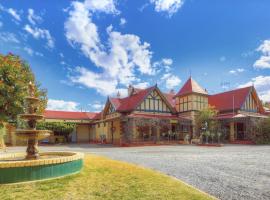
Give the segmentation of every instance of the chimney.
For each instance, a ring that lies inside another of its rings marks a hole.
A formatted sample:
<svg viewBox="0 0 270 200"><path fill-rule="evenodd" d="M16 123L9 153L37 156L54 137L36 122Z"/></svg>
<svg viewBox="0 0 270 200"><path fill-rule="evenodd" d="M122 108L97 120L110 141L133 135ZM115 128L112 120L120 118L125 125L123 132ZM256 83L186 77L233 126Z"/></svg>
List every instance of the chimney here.
<svg viewBox="0 0 270 200"><path fill-rule="evenodd" d="M131 96L134 89L132 85L129 85L128 88L128 96Z"/></svg>

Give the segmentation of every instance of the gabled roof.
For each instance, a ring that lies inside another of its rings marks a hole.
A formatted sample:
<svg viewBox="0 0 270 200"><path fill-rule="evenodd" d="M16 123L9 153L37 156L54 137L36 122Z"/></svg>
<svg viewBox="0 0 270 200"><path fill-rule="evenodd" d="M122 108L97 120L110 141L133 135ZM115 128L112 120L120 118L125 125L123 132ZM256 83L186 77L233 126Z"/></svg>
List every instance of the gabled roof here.
<svg viewBox="0 0 270 200"><path fill-rule="evenodd" d="M251 87L247 87L233 90L209 96L208 100L210 105L215 107L217 110L222 111L231 110L236 109L234 110L239 110L244 103L252 88L252 85Z"/></svg>
<svg viewBox="0 0 270 200"><path fill-rule="evenodd" d="M186 82L184 85L175 96L175 97L180 96L181 96L192 93L197 93L205 95L208 95L207 91L204 90L195 80L190 77Z"/></svg>
<svg viewBox="0 0 270 200"><path fill-rule="evenodd" d="M136 87L136 92L132 93L132 95L124 98L109 98L108 101L113 105L117 112L129 112L135 110L140 103L155 89L157 89L157 90L160 95L168 105L171 109L173 112L174 110L174 105L173 94L165 94L160 91L156 85L145 89L137 89ZM107 107L106 105L105 108Z"/></svg>
<svg viewBox="0 0 270 200"><path fill-rule="evenodd" d="M112 100L118 105L119 102L119 106L117 108L116 106L116 111L121 112L126 112L134 110L139 104L140 103L145 99L148 94L156 88L156 86L155 86L145 89L141 90L131 96L125 98L119 99L118 98L118 103L116 99Z"/></svg>
<svg viewBox="0 0 270 200"><path fill-rule="evenodd" d="M173 107L175 107L175 99L174 98L175 94L171 93L163 93L163 94L171 105Z"/></svg>
<svg viewBox="0 0 270 200"><path fill-rule="evenodd" d="M61 111L49 110L45 110L44 114L44 118L47 119L59 119L80 120L92 120L97 114L98 113L90 112L83 112L65 111Z"/></svg>

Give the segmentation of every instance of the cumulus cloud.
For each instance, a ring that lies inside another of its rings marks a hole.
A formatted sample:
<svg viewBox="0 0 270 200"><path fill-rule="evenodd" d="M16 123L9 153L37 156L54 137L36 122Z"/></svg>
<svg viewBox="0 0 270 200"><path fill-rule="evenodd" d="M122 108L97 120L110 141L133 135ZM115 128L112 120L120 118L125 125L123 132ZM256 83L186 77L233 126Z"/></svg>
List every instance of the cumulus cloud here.
<svg viewBox="0 0 270 200"><path fill-rule="evenodd" d="M270 76L264 76L260 75L262 76L258 76L251 79L251 81L247 82L247 83L239 85L239 88L250 86L254 85L261 99L261 100L269 102L270 100Z"/></svg>
<svg viewBox="0 0 270 200"><path fill-rule="evenodd" d="M32 35L35 39L45 39L47 41L47 45L49 48L53 48L54 46L54 40L51 35L49 31L50 30L44 29L42 29L34 26L32 27L28 24L27 23L24 27L24 30L28 33Z"/></svg>
<svg viewBox="0 0 270 200"><path fill-rule="evenodd" d="M123 34L117 31L114 31L112 25L107 28L108 41L104 43L101 42L97 26L92 20L93 11L97 11L114 14L117 11L112 6L108 6L112 1L103 1L108 3L93 7L89 6L93 4L92 0L84 2L72 2L72 5L69 11L69 16L65 24L65 35L68 41L74 48L79 47L86 57L88 57L97 67L101 68L103 72L98 74L84 68L83 67L77 68L77 76L71 77L73 82L82 84L88 87L97 89L98 92L105 95L114 93L120 84L127 86L138 79L135 74L138 72L142 74L151 75L155 72L151 64L152 53L150 50L150 44L141 41L139 36L132 34ZM85 78L84 76L91 77L99 83L97 84L93 83ZM103 86L109 84L108 88ZM82 77L78 76L79 73Z"/></svg>
<svg viewBox="0 0 270 200"><path fill-rule="evenodd" d="M109 13L114 14L118 14L120 13L116 8L115 6L116 2L115 0L85 0L84 5L90 10L94 12L98 11L99 12L103 12L109 14Z"/></svg>
<svg viewBox="0 0 270 200"><path fill-rule="evenodd" d="M37 24L35 23L40 23L42 20L42 18L34 13L34 10L30 8L29 10L28 8L28 14L27 18L29 22L33 25Z"/></svg>
<svg viewBox="0 0 270 200"><path fill-rule="evenodd" d="M256 60L254 64L253 63L254 68L261 69L270 69L270 40L264 40L263 42L257 49L258 52L261 52L262 55L261 56L258 60Z"/></svg>
<svg viewBox="0 0 270 200"><path fill-rule="evenodd" d="M90 88L96 89L98 93L99 93L105 96L115 94L115 93L117 86L117 81L112 79L111 80L109 76L107 79L101 74L95 73L83 67L76 67L75 72L76 70L76 75L75 75L71 77L70 78L73 83L78 83L87 87Z"/></svg>
<svg viewBox="0 0 270 200"><path fill-rule="evenodd" d="M179 86L180 82L181 84L181 80L178 76L171 74L173 73L167 73L165 74L161 77L162 78L160 79L165 81L165 85L167 89L173 89L174 87Z"/></svg>
<svg viewBox="0 0 270 200"><path fill-rule="evenodd" d="M184 2L184 0L150 0L150 3L154 4L155 8L155 11L158 12L167 12L169 17L170 17L174 14L183 6Z"/></svg>
<svg viewBox="0 0 270 200"><path fill-rule="evenodd" d="M79 103L72 101L57 100L53 99L49 99L48 102L47 109L49 110L53 110L70 111L77 111L79 110L78 105L79 107Z"/></svg>

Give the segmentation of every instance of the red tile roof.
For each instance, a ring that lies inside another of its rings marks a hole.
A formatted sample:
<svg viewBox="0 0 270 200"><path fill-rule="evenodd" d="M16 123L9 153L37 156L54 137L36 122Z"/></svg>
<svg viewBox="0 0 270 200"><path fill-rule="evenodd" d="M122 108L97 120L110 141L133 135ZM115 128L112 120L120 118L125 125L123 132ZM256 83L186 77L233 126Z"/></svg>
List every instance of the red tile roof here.
<svg viewBox="0 0 270 200"><path fill-rule="evenodd" d="M175 99L174 98L175 94L173 93L163 93L163 94L171 105L173 107L175 107Z"/></svg>
<svg viewBox="0 0 270 200"><path fill-rule="evenodd" d="M208 93L194 80L190 77L186 82L184 85L175 96L180 96L192 93L197 93L207 95Z"/></svg>
<svg viewBox="0 0 270 200"><path fill-rule="evenodd" d="M244 87L246 88L242 88L230 91L217 94L209 96L208 100L210 105L215 107L217 110L222 111L231 110L236 109L234 110L239 110L245 101L245 100L249 93L252 87ZM234 103L234 107L233 105Z"/></svg>
<svg viewBox="0 0 270 200"><path fill-rule="evenodd" d="M65 119L82 120L90 120L94 118L97 114L98 113L90 112L83 112L65 111L61 111L49 110L45 110L44 115L45 118L48 119Z"/></svg>
<svg viewBox="0 0 270 200"><path fill-rule="evenodd" d="M139 91L133 95L125 98L119 99L121 98L112 98L110 99L111 101L114 105L116 109L116 111L123 112L128 112L134 110L143 99L156 87L155 86L145 89Z"/></svg>

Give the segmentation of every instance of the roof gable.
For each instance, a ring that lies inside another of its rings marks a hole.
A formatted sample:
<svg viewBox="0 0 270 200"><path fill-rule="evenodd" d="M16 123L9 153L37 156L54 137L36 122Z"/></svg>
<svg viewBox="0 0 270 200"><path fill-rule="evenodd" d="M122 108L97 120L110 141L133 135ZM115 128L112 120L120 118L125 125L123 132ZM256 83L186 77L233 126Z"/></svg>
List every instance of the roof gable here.
<svg viewBox="0 0 270 200"><path fill-rule="evenodd" d="M233 110L233 109L237 110L241 109L241 108L250 92L252 87L244 87L246 88L242 88L225 92L209 96L208 101L211 106L214 106L217 110L222 111Z"/></svg>
<svg viewBox="0 0 270 200"><path fill-rule="evenodd" d="M149 93L155 89L155 86L149 88L141 90L134 94L125 98L119 99L118 99L120 104L116 109L116 111L121 112L128 112L134 110L144 99Z"/></svg>
<svg viewBox="0 0 270 200"><path fill-rule="evenodd" d="M190 77L186 82L184 85L175 96L181 96L192 93L197 93L205 95L209 95L208 94L195 80Z"/></svg>
<svg viewBox="0 0 270 200"><path fill-rule="evenodd" d="M169 101L169 98L172 98L174 95L167 94L168 98L164 95L157 87L155 89L150 92L149 93L138 105L136 108L136 109L140 111L163 112L174 112L173 104L174 103ZM174 101L173 99L170 100ZM150 104L151 101L151 105ZM150 106L152 105L152 107Z"/></svg>

